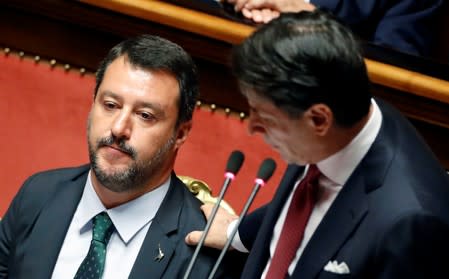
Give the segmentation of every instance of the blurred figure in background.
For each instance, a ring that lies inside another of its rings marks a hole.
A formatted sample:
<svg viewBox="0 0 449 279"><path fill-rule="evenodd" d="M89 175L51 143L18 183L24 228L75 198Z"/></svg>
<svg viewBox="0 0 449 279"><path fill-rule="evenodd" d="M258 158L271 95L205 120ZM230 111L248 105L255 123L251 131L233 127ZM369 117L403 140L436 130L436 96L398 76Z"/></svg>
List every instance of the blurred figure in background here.
<svg viewBox="0 0 449 279"><path fill-rule="evenodd" d="M318 8L331 12L364 40L380 45L390 47L409 54L425 56L429 56L436 47L436 43L439 27L439 20L442 15L441 9L444 0L224 0L234 5L236 11L241 12L247 18L260 23L265 23L285 12L311 11Z"/></svg>

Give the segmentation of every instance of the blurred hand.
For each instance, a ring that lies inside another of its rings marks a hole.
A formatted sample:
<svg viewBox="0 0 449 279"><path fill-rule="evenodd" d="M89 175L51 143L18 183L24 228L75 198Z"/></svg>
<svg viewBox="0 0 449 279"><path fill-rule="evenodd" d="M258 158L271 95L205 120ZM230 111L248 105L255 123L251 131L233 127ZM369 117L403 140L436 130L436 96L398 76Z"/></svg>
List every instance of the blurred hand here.
<svg viewBox="0 0 449 279"><path fill-rule="evenodd" d="M241 11L244 16L245 17L252 20L257 23L267 23L273 19L278 17L280 14L278 11L270 9L265 8L263 9L249 9L243 8Z"/></svg>
<svg viewBox="0 0 449 279"><path fill-rule="evenodd" d="M227 229L229 224L234 220L238 219L238 216L231 214L222 208L219 208L216 216L211 226L207 236L204 243L205 246L219 249L223 248L227 240ZM199 241L203 232L204 231L193 231L186 236L185 241L188 245L196 245ZM201 208L205 216L209 220L214 204L204 204Z"/></svg>
<svg viewBox="0 0 449 279"><path fill-rule="evenodd" d="M247 18L251 19L255 22L260 23L266 23L279 16L280 13L287 12L297 12L305 10L311 11L315 9L315 6L302 0L224 0L234 5L235 12L241 12Z"/></svg>

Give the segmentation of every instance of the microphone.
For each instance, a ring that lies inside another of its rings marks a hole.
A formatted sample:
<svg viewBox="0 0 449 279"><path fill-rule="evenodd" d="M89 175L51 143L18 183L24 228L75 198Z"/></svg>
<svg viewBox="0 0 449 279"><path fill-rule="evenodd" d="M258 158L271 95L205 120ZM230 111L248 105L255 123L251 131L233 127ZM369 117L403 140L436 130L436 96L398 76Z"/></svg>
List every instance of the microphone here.
<svg viewBox="0 0 449 279"><path fill-rule="evenodd" d="M245 204L243 209L237 221L236 225L233 229L230 236L226 242L208 278L209 279L213 278L224 256L231 244L234 238L240 224L247 212L255 197L261 186L265 185L266 182L270 179L276 168L276 164L274 160L270 158L266 158L262 163L258 171L254 186L250 196Z"/></svg>
<svg viewBox="0 0 449 279"><path fill-rule="evenodd" d="M225 173L225 180L222 187L216 202L213 208L210 216L207 221L206 226L197 245L183 278L186 279L188 278L192 270L200 250L203 245L212 223L215 217L221 202L229 185L242 166L244 159L244 154L238 150L234 150L231 154L227 162Z"/></svg>

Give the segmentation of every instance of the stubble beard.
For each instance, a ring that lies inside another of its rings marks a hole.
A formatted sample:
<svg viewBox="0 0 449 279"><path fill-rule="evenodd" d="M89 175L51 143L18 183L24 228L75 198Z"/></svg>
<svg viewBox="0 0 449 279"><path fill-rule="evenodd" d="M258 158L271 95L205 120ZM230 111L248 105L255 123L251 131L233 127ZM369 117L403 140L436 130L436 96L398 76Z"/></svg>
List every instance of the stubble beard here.
<svg viewBox="0 0 449 279"><path fill-rule="evenodd" d="M145 187L154 175L156 175L167 159L169 151L175 145L175 135L172 136L162 147L158 149L156 153L150 160L144 161L139 159L139 155L135 149L128 145L126 143L124 139L120 139L111 135L107 137L98 139L94 145L90 142L90 130L88 127L88 140L89 156L93 173L102 186L114 192L119 193L134 191ZM101 147L110 145L115 143L119 148L130 156L132 161L126 169L109 172L101 168L98 162L98 151Z"/></svg>

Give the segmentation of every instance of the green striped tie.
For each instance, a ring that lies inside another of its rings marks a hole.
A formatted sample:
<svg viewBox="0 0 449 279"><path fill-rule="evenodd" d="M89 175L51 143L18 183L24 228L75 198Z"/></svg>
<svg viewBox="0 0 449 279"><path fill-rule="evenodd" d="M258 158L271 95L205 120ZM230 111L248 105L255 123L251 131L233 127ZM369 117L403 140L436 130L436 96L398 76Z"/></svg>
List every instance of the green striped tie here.
<svg viewBox="0 0 449 279"><path fill-rule="evenodd" d="M74 278L75 279L100 279L102 276L104 268L106 255L106 247L114 229L112 222L106 212L102 212L94 217L93 220L92 241L87 255L81 264Z"/></svg>

